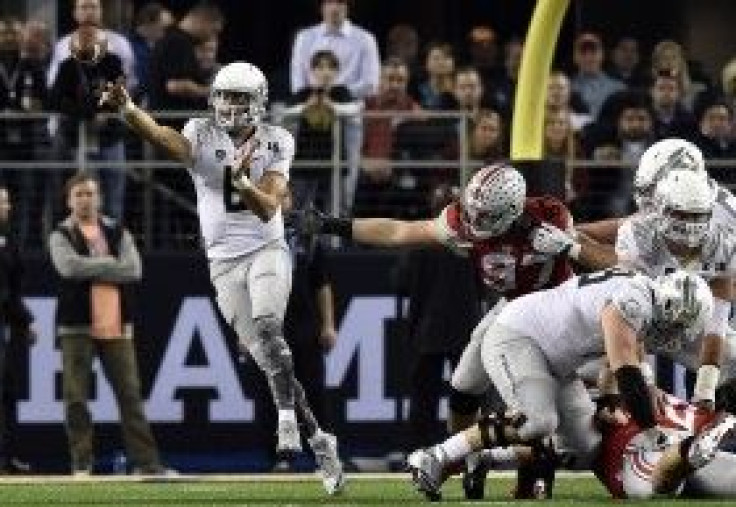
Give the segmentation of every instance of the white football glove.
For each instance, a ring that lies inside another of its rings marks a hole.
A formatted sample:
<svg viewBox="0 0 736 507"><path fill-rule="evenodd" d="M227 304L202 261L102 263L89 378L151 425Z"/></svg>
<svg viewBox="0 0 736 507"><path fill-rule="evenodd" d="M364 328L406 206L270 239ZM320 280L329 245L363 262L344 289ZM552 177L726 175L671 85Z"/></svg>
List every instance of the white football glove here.
<svg viewBox="0 0 736 507"><path fill-rule="evenodd" d="M689 448L687 455L687 461L693 468L697 469L702 467L712 461L719 449L719 445L723 440L732 435L736 426L736 418L727 414L723 414L713 423L695 436Z"/></svg>
<svg viewBox="0 0 736 507"><path fill-rule="evenodd" d="M532 246L536 252L553 255L566 254L576 259L580 251L580 246L569 233L560 229L554 225L549 223L542 223L539 227L535 228L531 236Z"/></svg>

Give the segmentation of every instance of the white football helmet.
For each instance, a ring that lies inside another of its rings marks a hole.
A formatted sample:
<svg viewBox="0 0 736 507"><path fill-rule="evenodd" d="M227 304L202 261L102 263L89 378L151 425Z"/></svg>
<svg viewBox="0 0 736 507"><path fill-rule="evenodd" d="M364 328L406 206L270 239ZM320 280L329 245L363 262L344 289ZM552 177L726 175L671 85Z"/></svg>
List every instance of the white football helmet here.
<svg viewBox="0 0 736 507"><path fill-rule="evenodd" d="M462 201L463 219L466 227L475 238L482 239L500 235L506 232L512 224L523 212L526 195L526 184L522 175L514 168L508 165L499 163L484 167L474 174L464 189Z"/></svg>
<svg viewBox="0 0 736 507"><path fill-rule="evenodd" d="M210 103L213 108L217 125L228 130L255 125L260 122L265 113L268 96L268 87L266 78L259 68L247 62L233 62L220 69L215 76L211 88Z"/></svg>
<svg viewBox="0 0 736 507"><path fill-rule="evenodd" d="M668 240L691 247L697 247L703 240L707 234L715 202L715 194L705 173L678 170L670 172L663 180L658 183L655 193L657 197L661 217L660 226L662 233Z"/></svg>
<svg viewBox="0 0 736 507"><path fill-rule="evenodd" d="M697 172L706 172L705 165L701 150L691 142L677 138L669 138L657 142L648 148L641 156L634 178L634 198L638 208L644 211L650 211L657 205L654 191L657 183L671 171L676 170L683 170Z"/></svg>
<svg viewBox="0 0 736 507"><path fill-rule="evenodd" d="M706 281L698 275L682 270L677 270L670 273L657 277L652 285L655 321L661 324L677 326L695 335L701 334L714 309L714 300L710 289Z"/></svg>

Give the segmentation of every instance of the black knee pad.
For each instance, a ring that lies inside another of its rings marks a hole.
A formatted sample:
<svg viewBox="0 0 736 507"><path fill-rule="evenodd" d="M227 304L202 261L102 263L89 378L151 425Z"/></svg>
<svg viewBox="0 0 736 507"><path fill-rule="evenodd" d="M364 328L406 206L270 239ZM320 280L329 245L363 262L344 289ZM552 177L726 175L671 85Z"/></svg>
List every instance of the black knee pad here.
<svg viewBox="0 0 736 507"><path fill-rule="evenodd" d="M449 408L453 413L463 415L472 415L478 412L481 405L482 396L464 393L458 390L454 387L450 385Z"/></svg>
<svg viewBox="0 0 736 507"><path fill-rule="evenodd" d="M515 414L511 416L500 412L492 412L487 414L482 415L478 422L483 447L487 449L494 447L506 447L511 444L506 437L506 428L519 428L526 422L527 418L522 414Z"/></svg>

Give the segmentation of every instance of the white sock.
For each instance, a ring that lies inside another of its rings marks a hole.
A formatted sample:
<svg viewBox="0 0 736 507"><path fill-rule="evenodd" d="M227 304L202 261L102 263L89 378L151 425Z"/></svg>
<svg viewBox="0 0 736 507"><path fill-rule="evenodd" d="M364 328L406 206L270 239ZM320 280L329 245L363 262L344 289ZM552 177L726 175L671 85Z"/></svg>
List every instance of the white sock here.
<svg viewBox="0 0 736 507"><path fill-rule="evenodd" d="M287 421L291 422L296 423L296 412L292 409L278 409L278 418L279 422L283 421Z"/></svg>
<svg viewBox="0 0 736 507"><path fill-rule="evenodd" d="M457 461L466 457L473 451L464 434L463 433L459 433L452 436L442 443L437 446L445 456L448 461L452 462Z"/></svg>
<svg viewBox="0 0 736 507"><path fill-rule="evenodd" d="M481 455L484 460L491 465L513 465L517 464L517 458L515 450L511 447L506 447L504 448L494 448L482 451Z"/></svg>

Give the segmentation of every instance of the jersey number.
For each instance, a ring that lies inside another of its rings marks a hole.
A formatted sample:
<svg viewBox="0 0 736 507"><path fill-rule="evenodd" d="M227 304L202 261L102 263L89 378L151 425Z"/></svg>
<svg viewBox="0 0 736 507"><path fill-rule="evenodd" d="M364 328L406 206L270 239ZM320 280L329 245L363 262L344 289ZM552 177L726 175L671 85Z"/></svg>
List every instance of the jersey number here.
<svg viewBox="0 0 736 507"><path fill-rule="evenodd" d="M579 277L578 287L582 287L606 281L614 277L630 277L634 276L634 272L618 267L614 267L591 273L584 274Z"/></svg>
<svg viewBox="0 0 736 507"><path fill-rule="evenodd" d="M246 209L239 192L232 184L232 167L228 165L224 167L224 180L223 191L224 205L227 212L232 212L245 211Z"/></svg>
<svg viewBox="0 0 736 507"><path fill-rule="evenodd" d="M484 282L492 289L501 292L507 292L515 290L517 286L516 274L517 266L516 257L508 253L493 252L482 257L482 267L484 275ZM553 272L556 259L550 256L534 253L523 254L521 261L520 267L526 267L537 264L541 265L538 277L532 288L534 290L540 289L549 283Z"/></svg>

